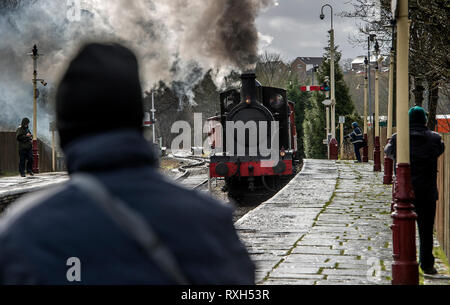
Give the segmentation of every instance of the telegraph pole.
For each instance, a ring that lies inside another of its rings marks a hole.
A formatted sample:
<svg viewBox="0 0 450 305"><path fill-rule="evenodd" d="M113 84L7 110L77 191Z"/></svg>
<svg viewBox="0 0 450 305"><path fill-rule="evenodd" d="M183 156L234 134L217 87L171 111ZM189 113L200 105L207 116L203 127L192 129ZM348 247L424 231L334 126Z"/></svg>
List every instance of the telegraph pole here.
<svg viewBox="0 0 450 305"><path fill-rule="evenodd" d="M392 227L393 235L393 254L394 262L392 266L392 284L397 285L418 285L418 265L416 259L416 250L415 221L417 217L413 210L414 208L413 203L414 193L411 183L410 160L409 121L408 113L409 101L409 73L408 69L409 59L409 31L408 8L408 0L395 0L392 2L393 14L397 19L397 52L396 56L397 72L397 76L396 80L397 86L397 110L396 114L397 118L397 141L396 158L397 166L395 183L394 188L394 212L392 213L393 223Z"/></svg>

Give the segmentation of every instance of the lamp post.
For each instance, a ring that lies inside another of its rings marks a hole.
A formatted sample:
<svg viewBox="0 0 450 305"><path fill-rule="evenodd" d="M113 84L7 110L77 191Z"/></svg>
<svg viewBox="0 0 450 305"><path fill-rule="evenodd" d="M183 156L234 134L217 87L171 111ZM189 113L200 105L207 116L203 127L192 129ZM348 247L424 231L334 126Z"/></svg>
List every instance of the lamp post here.
<svg viewBox="0 0 450 305"><path fill-rule="evenodd" d="M368 68L367 72L368 82L368 92L369 114L370 120L369 120L372 131L373 133L374 131L373 121L372 112L372 90L371 85L372 87L371 76L371 66L370 61L371 63L370 43L374 41L376 36L375 34L369 34L368 37L368 64L367 68ZM376 135L373 134L373 140L375 136Z"/></svg>
<svg viewBox="0 0 450 305"><path fill-rule="evenodd" d="M393 122L392 123L393 115L393 109L394 87L394 69L395 53L394 46L395 24L395 20L391 20L392 28L392 44L390 52L390 57L389 80L389 87L388 108L387 131L387 143L389 143L392 136L392 132ZM384 159L384 171L383 184L392 184L393 166L393 160L385 156Z"/></svg>
<svg viewBox="0 0 450 305"><path fill-rule="evenodd" d="M324 7L329 7L331 11L331 27L329 32L330 34L330 63L331 93L331 131L332 137L329 144L330 153L329 154L329 158L333 160L337 160L338 155L337 146L338 148L336 137L335 111L335 103L336 105L335 96L335 76L334 53L334 40L333 17L333 9L330 4L326 4L321 7L320 19L324 20L325 16L323 12Z"/></svg>
<svg viewBox="0 0 450 305"><path fill-rule="evenodd" d="M365 63L365 69L364 90L364 139L368 144L368 137L367 133L368 131L367 116L368 88L368 74L367 76L368 68L368 60L366 56L364 63ZM363 149L363 156L362 161L364 162L368 162L368 146L366 145Z"/></svg>
<svg viewBox="0 0 450 305"><path fill-rule="evenodd" d="M413 210L414 207L412 203L414 195L411 183L410 160L409 121L408 113L409 101L409 73L408 69L409 59L409 31L408 8L408 0L398 0L398 6L397 1L393 1L393 15L397 17L397 55L396 53L397 75L396 81L397 87L397 109L396 113L397 121L397 139L396 160L397 164L396 177L394 187L394 212L392 213L393 223L391 227L393 234L393 254L394 262L392 266L392 284L399 285L399 284L418 285L418 265L416 259L416 250L415 221L417 217Z"/></svg>
<svg viewBox="0 0 450 305"><path fill-rule="evenodd" d="M33 139L32 144L33 160L32 171L35 173L39 173L39 158L37 138L37 101L38 95L37 84L38 80L42 85L46 86L48 84L42 79L37 79L37 60L41 54L39 54L38 50L36 45L34 45L31 53L29 53L33 60L33 91Z"/></svg>
<svg viewBox="0 0 450 305"><path fill-rule="evenodd" d="M379 63L380 61L378 57L379 55L379 45L377 40L375 46L376 63L375 72L375 109L374 126L375 130L374 139L374 152L373 150L374 166L373 171L381 171L380 152L380 146L379 113Z"/></svg>

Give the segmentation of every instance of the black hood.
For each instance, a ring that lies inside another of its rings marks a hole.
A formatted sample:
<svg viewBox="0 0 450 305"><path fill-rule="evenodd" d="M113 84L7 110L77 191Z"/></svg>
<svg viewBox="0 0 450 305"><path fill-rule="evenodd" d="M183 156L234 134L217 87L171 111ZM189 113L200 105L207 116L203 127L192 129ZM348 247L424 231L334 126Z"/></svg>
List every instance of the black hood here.
<svg viewBox="0 0 450 305"><path fill-rule="evenodd" d="M29 126L28 125L30 122L31 121L27 118L23 118L21 123L21 127L24 127L25 125Z"/></svg>
<svg viewBox="0 0 450 305"><path fill-rule="evenodd" d="M71 62L61 81L57 91L56 102L57 125L60 136L61 144L63 148L69 143L79 137L90 134L96 134L112 130L132 128L142 132L143 105L142 100L142 93L139 76L137 59L129 49L117 44L101 44L96 43L86 45Z"/></svg>

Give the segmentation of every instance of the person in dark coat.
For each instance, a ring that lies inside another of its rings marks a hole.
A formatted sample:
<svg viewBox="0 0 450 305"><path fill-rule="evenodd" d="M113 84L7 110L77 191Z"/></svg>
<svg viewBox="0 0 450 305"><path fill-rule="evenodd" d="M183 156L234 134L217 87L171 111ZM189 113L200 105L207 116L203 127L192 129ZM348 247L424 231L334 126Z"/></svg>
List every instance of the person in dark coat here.
<svg viewBox="0 0 450 305"><path fill-rule="evenodd" d="M361 158L360 149L364 147L363 133L359 126L357 122L353 122L352 124L353 130L352 132L344 137L345 139L350 138L352 143L354 147L355 157L356 155L357 160L356 162L360 163L362 162Z"/></svg>
<svg viewBox="0 0 450 305"><path fill-rule="evenodd" d="M29 196L13 204L0 220L0 284L214 284L254 284L254 266L234 227L231 207L199 192L182 187L162 176L156 167L157 159L151 147L142 135L143 107L137 60L131 50L116 44L87 44L71 62L58 88L56 100L57 125L70 176L69 182Z"/></svg>
<svg viewBox="0 0 450 305"><path fill-rule="evenodd" d="M16 131L16 138L18 142L19 156L20 159L19 164L19 171L21 176L24 177L26 176L25 172L25 168L30 175L33 176L32 165L33 165L32 142L32 134L29 128L30 119L26 118L23 118L21 124Z"/></svg>
<svg viewBox="0 0 450 305"><path fill-rule="evenodd" d="M434 257L432 253L433 247L433 231L436 208L436 202L438 198L437 181L437 159L444 151L445 147L440 135L437 133L429 130L426 125L427 121L427 116L425 111L422 107L414 106L409 111L410 137L410 159L411 179L415 197L413 202L417 216L417 222L419 234L420 248L419 260L422 271L426 274L436 274L437 272L434 266ZM396 134L394 134L385 149L385 154L395 161L396 157Z"/></svg>

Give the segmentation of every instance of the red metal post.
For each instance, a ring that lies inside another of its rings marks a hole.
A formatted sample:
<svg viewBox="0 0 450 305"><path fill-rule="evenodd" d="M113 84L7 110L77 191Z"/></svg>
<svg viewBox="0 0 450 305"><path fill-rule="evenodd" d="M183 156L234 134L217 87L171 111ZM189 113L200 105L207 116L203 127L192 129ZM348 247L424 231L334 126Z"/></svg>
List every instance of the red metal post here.
<svg viewBox="0 0 450 305"><path fill-rule="evenodd" d="M362 162L368 162L368 146L365 146L363 149L363 153ZM364 134L364 139L367 144L368 142L368 138L367 134L368 133Z"/></svg>
<svg viewBox="0 0 450 305"><path fill-rule="evenodd" d="M414 199L414 194L411 183L410 168L409 164L405 163L397 164L396 177L394 195L394 212L392 213L393 223L391 227L393 235L393 254L394 262L392 266L392 285L418 285L418 264L416 260L416 252L415 221L417 216L413 210L414 207L412 203Z"/></svg>
<svg viewBox="0 0 450 305"><path fill-rule="evenodd" d="M389 158L385 155L384 158L384 171L383 184L392 184L393 177L393 160ZM390 137L387 142L389 145L390 139Z"/></svg>
<svg viewBox="0 0 450 305"><path fill-rule="evenodd" d="M33 162L32 167L32 171L35 173L39 173L39 160L38 145L37 140L33 140L32 143Z"/></svg>
<svg viewBox="0 0 450 305"><path fill-rule="evenodd" d="M380 152L380 140L379 136L377 136L375 137L374 146L374 166L373 170L378 172L381 171L381 167Z"/></svg>
<svg viewBox="0 0 450 305"><path fill-rule="evenodd" d="M338 143L336 139L334 138L332 138L329 143L329 159L332 160L337 160L338 158Z"/></svg>
<svg viewBox="0 0 450 305"><path fill-rule="evenodd" d="M396 181L395 177L393 177L392 190L392 194L391 209L390 208L391 215L394 211L395 199L395 186L396 184L395 179Z"/></svg>

